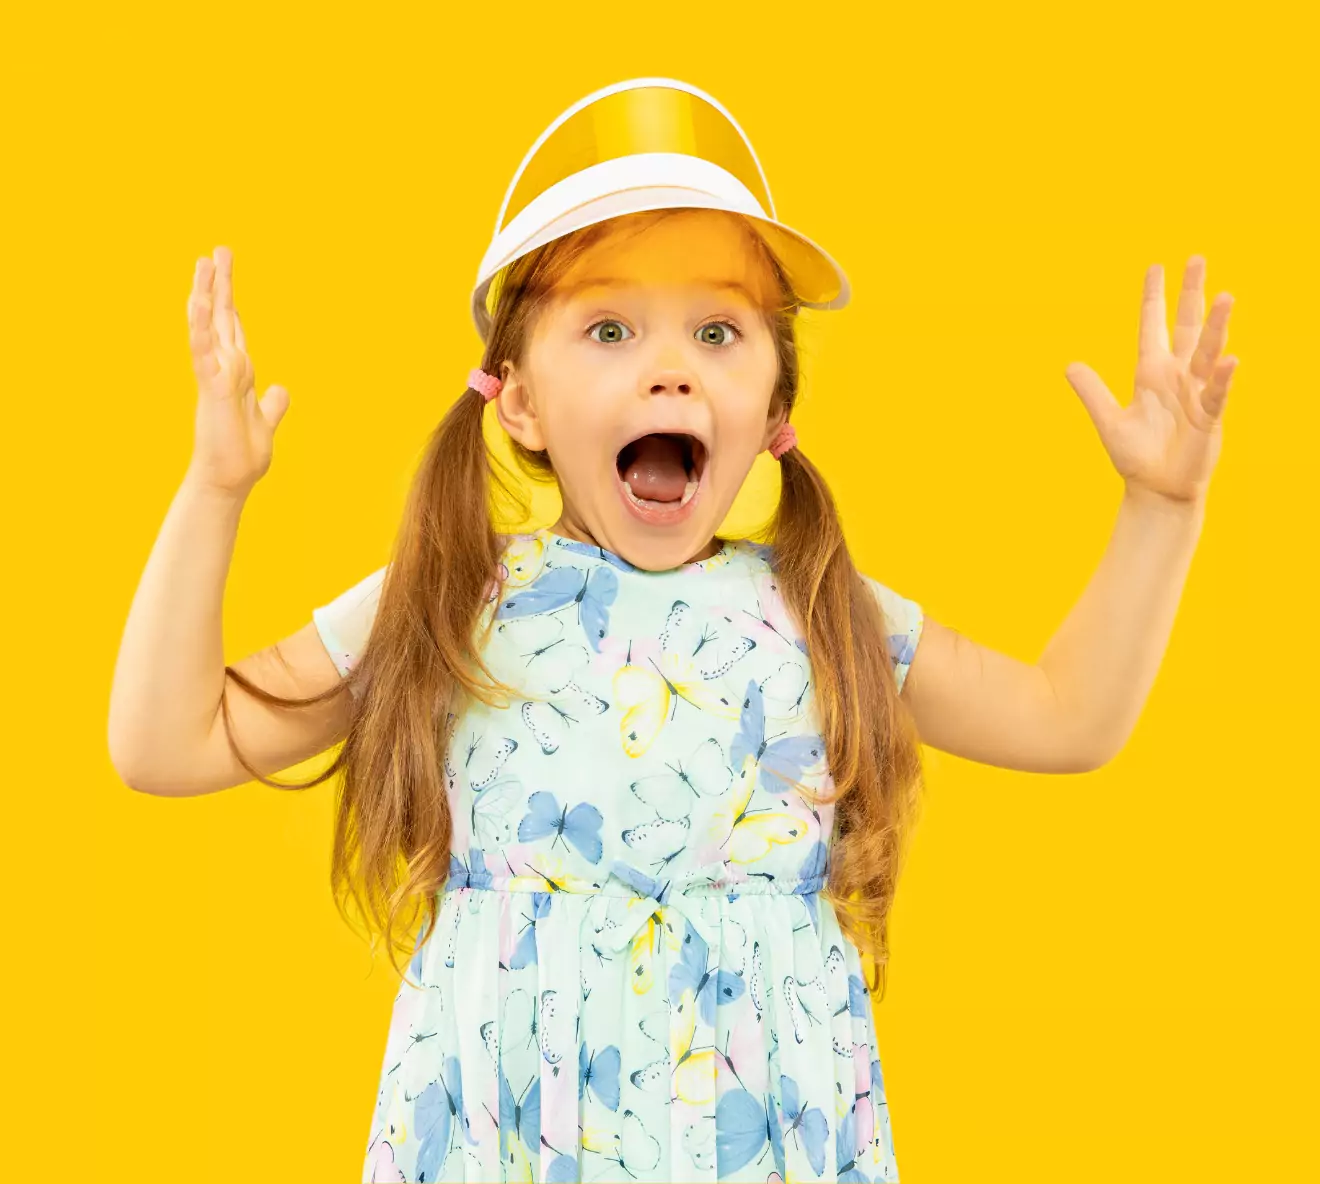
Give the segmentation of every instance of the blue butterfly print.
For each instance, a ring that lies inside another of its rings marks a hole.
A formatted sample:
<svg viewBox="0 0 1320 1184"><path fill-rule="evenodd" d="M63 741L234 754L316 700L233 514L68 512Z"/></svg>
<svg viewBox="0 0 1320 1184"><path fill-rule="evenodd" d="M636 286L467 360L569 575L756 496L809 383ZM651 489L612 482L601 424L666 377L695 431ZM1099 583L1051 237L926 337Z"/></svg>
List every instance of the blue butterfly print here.
<svg viewBox="0 0 1320 1184"><path fill-rule="evenodd" d="M479 848L469 846L468 859L466 863L451 851L450 870L445 890L465 888L492 888L493 876L486 866L483 851Z"/></svg>
<svg viewBox="0 0 1320 1184"><path fill-rule="evenodd" d="M515 970L539 963L538 959L535 932L537 922L549 914L552 903L551 893L532 892L532 915L526 918L526 924L518 940L510 959L510 968Z"/></svg>
<svg viewBox="0 0 1320 1184"><path fill-rule="evenodd" d="M422 973L423 957L425 950L425 939L430 927L428 918L424 920L418 936L418 947L409 965L409 972L414 980L420 982ZM453 858L451 854L451 862Z"/></svg>
<svg viewBox="0 0 1320 1184"><path fill-rule="evenodd" d="M907 633L887 635L887 645L891 659L895 664L907 664L911 662L914 656L916 643Z"/></svg>
<svg viewBox="0 0 1320 1184"><path fill-rule="evenodd" d="M883 1078L882 1068L878 1059L873 1059L871 1063L872 1094L878 1093L881 1104L885 1102L886 1097Z"/></svg>
<svg viewBox="0 0 1320 1184"><path fill-rule="evenodd" d="M578 1180L578 1167L577 1160L570 1155L557 1153L547 1169L546 1180L548 1184L575 1184Z"/></svg>
<svg viewBox="0 0 1320 1184"><path fill-rule="evenodd" d="M578 619L593 650L599 651L599 643L608 633L608 608L616 598L619 586L617 574L609 566L597 567L588 572L575 566L550 567L530 586L517 592L502 603L496 613L498 619L516 618L557 611L576 604L578 608Z"/></svg>
<svg viewBox="0 0 1320 1184"><path fill-rule="evenodd" d="M800 1095L797 1083L788 1075L781 1075L781 1094L785 1121L789 1124L785 1134L799 1134L809 1162L815 1174L819 1176L823 1170L825 1161L825 1145L829 1131L828 1124L823 1112L817 1107L808 1107L800 1102Z"/></svg>
<svg viewBox="0 0 1320 1184"><path fill-rule="evenodd" d="M611 1044L593 1056L589 1056L586 1045L581 1043L579 1061L579 1099L583 1099L589 1087L603 1105L612 1111L617 1111L620 1099L620 1087L619 1080L621 1061L619 1049Z"/></svg>
<svg viewBox="0 0 1320 1184"><path fill-rule="evenodd" d="M660 904L668 904L669 881L662 881L643 872L629 864L616 860L611 867L611 874L624 882L640 896L652 898Z"/></svg>
<svg viewBox="0 0 1320 1184"><path fill-rule="evenodd" d="M818 840L812 847L799 872L799 883L794 889L795 893L801 895L818 891L824 886L823 882L827 871L828 851L824 842Z"/></svg>
<svg viewBox="0 0 1320 1184"><path fill-rule="evenodd" d="M848 1010L853 1017L864 1017L870 1013L869 1000L869 990L859 974L850 974L848 978L848 989L849 993Z"/></svg>
<svg viewBox="0 0 1320 1184"><path fill-rule="evenodd" d="M745 989L745 982L740 976L728 970L720 969L712 973L708 965L709 947L688 920L681 946L681 960L670 968L669 985L671 998L676 999L686 990L693 990L701 1018L707 1025L714 1026L717 1005L725 1005L741 997Z"/></svg>
<svg viewBox="0 0 1320 1184"><path fill-rule="evenodd" d="M748 684L738 731L733 740L730 751L734 768L740 768L748 756L757 763L761 786L772 793L782 792L785 782L797 782L805 770L818 763L825 754L824 742L819 735L786 735L772 739L766 739L763 692L753 678Z"/></svg>
<svg viewBox="0 0 1320 1184"><path fill-rule="evenodd" d="M855 1104L850 1108L840 1121L840 1125L836 1135L836 1179L842 1184L870 1184L867 1178L857 1167Z"/></svg>
<svg viewBox="0 0 1320 1184"><path fill-rule="evenodd" d="M602 559L623 572L633 572L637 569L621 557L599 546L575 540L560 537L555 539L555 545L575 553L594 558Z"/></svg>
<svg viewBox="0 0 1320 1184"><path fill-rule="evenodd" d="M799 873L799 881L793 888L793 893L802 896L810 918L814 927L819 928L818 893L824 889L828 858L828 852L824 843L818 840L813 846ZM819 814L813 809L819 823Z"/></svg>
<svg viewBox="0 0 1320 1184"><path fill-rule="evenodd" d="M463 1106L460 1062L455 1056L445 1059L443 1072L438 1080L429 1084L417 1098L414 1111L414 1121L417 1132L424 1132L418 1152L416 1168L419 1180L438 1179L441 1168L451 1149L451 1139L457 1125L465 1125Z"/></svg>
<svg viewBox="0 0 1320 1184"><path fill-rule="evenodd" d="M599 863L603 848L600 832L604 821L598 809L589 803L580 803L570 809L565 805L562 810L554 794L547 791L537 791L528 798L528 813L519 824L518 835L521 842L531 842L552 834L556 843L566 838L590 862Z"/></svg>
<svg viewBox="0 0 1320 1184"><path fill-rule="evenodd" d="M499 1103L500 1152L503 1159L507 1154L508 1140L512 1137L520 1138L530 1154L539 1154L541 1131L541 1092L539 1074L524 1089L521 1099L515 1099L505 1073L500 1069L498 1075Z"/></svg>
<svg viewBox="0 0 1320 1184"><path fill-rule="evenodd" d="M747 1164L764 1156L767 1145L772 1149L779 1175L786 1175L779 1118L772 1098L766 1097L764 1106L745 1089L733 1089L719 1097L716 1109L716 1142L717 1172L720 1178L731 1176Z"/></svg>

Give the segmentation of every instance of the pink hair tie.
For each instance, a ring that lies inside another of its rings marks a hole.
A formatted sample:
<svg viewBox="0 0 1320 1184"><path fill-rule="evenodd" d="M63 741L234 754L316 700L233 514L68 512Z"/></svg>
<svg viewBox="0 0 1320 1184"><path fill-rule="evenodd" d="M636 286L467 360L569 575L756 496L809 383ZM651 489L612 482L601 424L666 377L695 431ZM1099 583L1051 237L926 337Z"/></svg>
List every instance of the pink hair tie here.
<svg viewBox="0 0 1320 1184"><path fill-rule="evenodd" d="M479 368L475 368L470 371L468 378L469 388L477 390L487 403L499 393L503 384L501 379Z"/></svg>
<svg viewBox="0 0 1320 1184"><path fill-rule="evenodd" d="M797 446L797 432L791 423L786 422L782 425L774 439L769 446L768 450L774 459L779 460L784 452Z"/></svg>

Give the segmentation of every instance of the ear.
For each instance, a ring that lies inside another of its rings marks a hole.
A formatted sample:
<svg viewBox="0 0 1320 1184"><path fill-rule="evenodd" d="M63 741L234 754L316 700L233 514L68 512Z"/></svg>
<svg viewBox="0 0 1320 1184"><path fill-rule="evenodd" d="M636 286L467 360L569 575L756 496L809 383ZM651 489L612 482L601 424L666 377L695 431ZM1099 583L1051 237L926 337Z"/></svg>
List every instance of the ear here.
<svg viewBox="0 0 1320 1184"><path fill-rule="evenodd" d="M776 407L772 407L767 417L767 426L762 442L761 451L765 451L769 446L781 428L788 418L788 408L781 403Z"/></svg>
<svg viewBox="0 0 1320 1184"><path fill-rule="evenodd" d="M543 451L546 447L543 430L526 382L512 362L501 362L500 374L504 384L495 400L498 421L510 437L531 451Z"/></svg>

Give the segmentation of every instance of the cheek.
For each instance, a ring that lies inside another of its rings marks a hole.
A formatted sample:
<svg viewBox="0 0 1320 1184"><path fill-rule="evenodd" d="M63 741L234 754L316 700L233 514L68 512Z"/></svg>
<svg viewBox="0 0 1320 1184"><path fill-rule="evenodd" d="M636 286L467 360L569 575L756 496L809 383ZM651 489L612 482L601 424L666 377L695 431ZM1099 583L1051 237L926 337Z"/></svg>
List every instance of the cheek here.
<svg viewBox="0 0 1320 1184"><path fill-rule="evenodd" d="M549 442L560 449L581 449L583 445L593 443L604 435L608 402L603 393L594 389L589 381L564 382L544 400L540 414Z"/></svg>
<svg viewBox="0 0 1320 1184"><path fill-rule="evenodd" d="M535 376L535 384L537 413L551 442L556 444L567 436L591 435L600 419L597 413L602 405L603 384L600 376L571 363L569 358L558 356L542 359Z"/></svg>
<svg viewBox="0 0 1320 1184"><path fill-rule="evenodd" d="M743 450L759 451L765 433L774 388L775 372L761 368L745 376L743 380L729 386L721 399L716 400L717 416L722 429L721 434L723 440Z"/></svg>

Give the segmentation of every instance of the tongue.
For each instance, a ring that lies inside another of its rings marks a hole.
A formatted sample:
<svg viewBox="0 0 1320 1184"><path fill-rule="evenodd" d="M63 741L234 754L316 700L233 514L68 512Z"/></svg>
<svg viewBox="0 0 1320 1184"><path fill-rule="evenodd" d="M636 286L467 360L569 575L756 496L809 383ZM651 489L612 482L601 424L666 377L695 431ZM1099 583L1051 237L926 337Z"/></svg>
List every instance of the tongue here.
<svg viewBox="0 0 1320 1184"><path fill-rule="evenodd" d="M670 437L651 435L636 442L630 450L631 454L623 470L623 478L635 496L641 499L666 502L678 502L682 498L688 478L684 463L682 447L678 441Z"/></svg>

